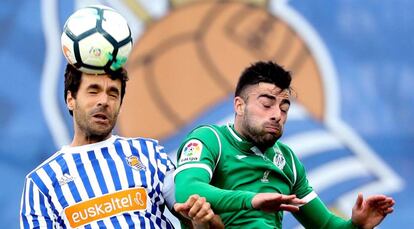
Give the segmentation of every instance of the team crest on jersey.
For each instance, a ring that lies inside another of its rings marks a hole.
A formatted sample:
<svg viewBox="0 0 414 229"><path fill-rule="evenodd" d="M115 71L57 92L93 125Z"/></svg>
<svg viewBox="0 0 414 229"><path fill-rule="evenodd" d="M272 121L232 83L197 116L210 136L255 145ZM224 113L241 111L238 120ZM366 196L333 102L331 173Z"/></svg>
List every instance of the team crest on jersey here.
<svg viewBox="0 0 414 229"><path fill-rule="evenodd" d="M146 170L145 164L144 166L142 162L141 162L137 156L132 155L127 157L126 156L126 160L129 166L138 171L142 170Z"/></svg>
<svg viewBox="0 0 414 229"><path fill-rule="evenodd" d="M203 146L201 142L198 140L191 140L185 144L182 150L181 155L179 162L179 164L182 164L187 162L198 161L200 160L202 150Z"/></svg>
<svg viewBox="0 0 414 229"><path fill-rule="evenodd" d="M75 178L69 174L66 173L62 175L58 180L59 185L61 186L66 184L74 180Z"/></svg>
<svg viewBox="0 0 414 229"><path fill-rule="evenodd" d="M280 169L283 170L284 167L286 163L286 161L282 153L278 151L276 151L276 153L273 159L273 163Z"/></svg>

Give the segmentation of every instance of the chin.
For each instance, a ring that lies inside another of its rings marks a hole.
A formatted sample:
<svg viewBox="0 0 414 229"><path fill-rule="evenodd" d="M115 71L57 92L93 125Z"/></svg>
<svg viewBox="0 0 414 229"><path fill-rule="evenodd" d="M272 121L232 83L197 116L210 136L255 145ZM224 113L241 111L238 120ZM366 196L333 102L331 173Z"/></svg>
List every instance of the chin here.
<svg viewBox="0 0 414 229"><path fill-rule="evenodd" d="M269 147L274 145L279 138L279 136L272 135L271 137L267 138L264 140L264 144L269 145Z"/></svg>
<svg viewBox="0 0 414 229"><path fill-rule="evenodd" d="M95 129L90 131L90 136L93 136L97 138L104 138L108 136L111 132L112 129L110 128L101 129L103 128L97 128Z"/></svg>
<svg viewBox="0 0 414 229"><path fill-rule="evenodd" d="M273 137L271 138L265 138L259 139L256 141L256 145L260 147L269 148L271 147L276 143L277 139Z"/></svg>

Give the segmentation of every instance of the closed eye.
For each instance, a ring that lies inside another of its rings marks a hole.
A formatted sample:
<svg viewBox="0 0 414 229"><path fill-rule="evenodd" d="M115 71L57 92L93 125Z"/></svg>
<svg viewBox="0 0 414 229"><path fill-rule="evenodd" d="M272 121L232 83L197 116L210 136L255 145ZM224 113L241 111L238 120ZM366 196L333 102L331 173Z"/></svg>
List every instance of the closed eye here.
<svg viewBox="0 0 414 229"><path fill-rule="evenodd" d="M88 86L87 89L87 93L92 94L97 94L99 92L101 87L99 85L95 84L92 84Z"/></svg>
<svg viewBox="0 0 414 229"><path fill-rule="evenodd" d="M118 88L114 87L110 87L108 94L109 92L109 96L113 97L114 98L118 98L120 93Z"/></svg>
<svg viewBox="0 0 414 229"><path fill-rule="evenodd" d="M282 104L280 106L281 111L285 113L287 113L290 107L290 101L286 99L284 100L282 100Z"/></svg>
<svg viewBox="0 0 414 229"><path fill-rule="evenodd" d="M112 97L114 98L118 98L119 95L116 93L112 93L108 95Z"/></svg>
<svg viewBox="0 0 414 229"><path fill-rule="evenodd" d="M275 103L276 102L276 98L273 96L272 96L265 94L261 94L263 95L259 95L259 100L261 104L262 104L264 108L271 108Z"/></svg>

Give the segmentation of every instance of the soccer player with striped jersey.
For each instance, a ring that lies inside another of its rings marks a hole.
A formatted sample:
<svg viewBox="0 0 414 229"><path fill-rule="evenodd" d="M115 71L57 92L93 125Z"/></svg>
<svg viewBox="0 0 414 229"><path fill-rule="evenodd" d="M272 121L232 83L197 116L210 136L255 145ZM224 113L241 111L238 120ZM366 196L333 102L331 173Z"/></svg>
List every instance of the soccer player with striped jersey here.
<svg viewBox="0 0 414 229"><path fill-rule="evenodd" d="M208 227L214 214L205 199L196 195L191 196L181 203L175 203L173 175L175 167L162 148L156 140L144 138L128 138L112 135L112 131L115 125L125 93L127 74L124 69L111 73L99 75L84 74L68 64L65 73L65 100L70 113L73 117L74 131L74 136L70 145L64 146L56 153L27 175L21 203L21 228L174 228L164 214L165 207L176 210L190 225L200 229Z"/></svg>
<svg viewBox="0 0 414 229"><path fill-rule="evenodd" d="M191 195L195 193L205 197L211 203L212 207L221 217L226 228L282 228L283 211L290 211L305 228L373 228L381 222L385 216L393 211L394 199L383 195L374 195L366 199L359 193L350 220L345 220L331 213L309 184L306 175L305 168L294 153L289 147L277 140L282 136L290 105L291 89L291 74L275 63L271 62L257 62L246 69L241 75L236 88L234 102L235 117L234 124L220 126L214 125L201 126L192 131L179 149L177 159L177 168L175 177L177 201L183 201Z"/></svg>

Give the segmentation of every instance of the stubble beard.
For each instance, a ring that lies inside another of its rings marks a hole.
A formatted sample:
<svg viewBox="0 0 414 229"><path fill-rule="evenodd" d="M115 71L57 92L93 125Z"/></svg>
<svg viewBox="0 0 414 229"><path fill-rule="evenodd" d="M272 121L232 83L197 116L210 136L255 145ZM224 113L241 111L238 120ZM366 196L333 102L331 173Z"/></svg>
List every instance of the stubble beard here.
<svg viewBox="0 0 414 229"><path fill-rule="evenodd" d="M104 140L109 136L113 129L115 125L115 121L117 117L117 114L110 116L108 115L109 125L105 126L102 126L98 124L92 122L92 116L95 111L96 113L96 109L88 113L78 108L76 113L76 117L75 121L78 127L85 137L87 139L92 142L98 142Z"/></svg>
<svg viewBox="0 0 414 229"><path fill-rule="evenodd" d="M282 135L282 130L278 133L273 134L265 132L264 128L262 125L264 124L254 125L254 120L248 119L250 118L245 117L243 123L244 128L246 136L247 137L249 141L253 142L256 146L262 150L264 150L270 147L273 147L276 142Z"/></svg>

